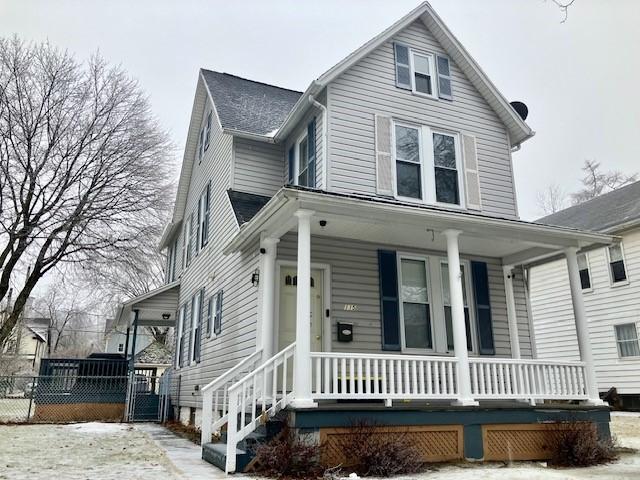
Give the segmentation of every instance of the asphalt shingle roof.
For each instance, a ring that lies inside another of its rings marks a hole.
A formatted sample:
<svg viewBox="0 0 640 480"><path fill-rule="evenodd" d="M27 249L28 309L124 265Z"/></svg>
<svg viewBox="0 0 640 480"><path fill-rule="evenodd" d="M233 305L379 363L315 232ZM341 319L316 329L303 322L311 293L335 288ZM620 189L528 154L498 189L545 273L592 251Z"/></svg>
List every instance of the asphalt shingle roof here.
<svg viewBox="0 0 640 480"><path fill-rule="evenodd" d="M241 225L251 220L258 212L270 199L270 197L231 190L227 191L236 218L239 225Z"/></svg>
<svg viewBox="0 0 640 480"><path fill-rule="evenodd" d="M275 132L282 124L302 93L246 79L228 74L202 69L202 73L213 99L218 116L223 127L258 135L273 136Z"/></svg>
<svg viewBox="0 0 640 480"><path fill-rule="evenodd" d="M640 181L639 181L600 196L578 205L560 211L536 220L537 223L577 228L583 230L604 231L635 220L640 220Z"/></svg>

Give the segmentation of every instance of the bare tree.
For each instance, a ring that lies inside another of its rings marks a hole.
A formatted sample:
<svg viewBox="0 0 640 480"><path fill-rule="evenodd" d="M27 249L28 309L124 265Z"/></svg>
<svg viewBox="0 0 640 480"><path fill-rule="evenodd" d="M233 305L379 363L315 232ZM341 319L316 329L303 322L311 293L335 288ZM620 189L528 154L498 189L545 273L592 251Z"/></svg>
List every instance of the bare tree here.
<svg viewBox="0 0 640 480"><path fill-rule="evenodd" d="M93 293L79 290L63 281L50 285L42 297L37 298L33 308L40 315L49 319L49 325L48 356L71 355L82 355L88 353L96 347L104 324L103 316L95 313L99 303Z"/></svg>
<svg viewBox="0 0 640 480"><path fill-rule="evenodd" d="M600 169L601 164L594 160L585 160L585 164L582 168L584 175L581 181L583 185L583 189L571 194L571 200L573 205L579 204L633 182L637 181L639 174L626 175L619 171L612 171L602 172Z"/></svg>
<svg viewBox="0 0 640 480"><path fill-rule="evenodd" d="M558 184L551 184L543 191L539 191L537 194L537 204L540 209L546 216L557 212L567 207L567 194Z"/></svg>
<svg viewBox="0 0 640 480"><path fill-rule="evenodd" d="M569 8L574 4L575 0L552 0L553 3L558 6L563 15L563 18L560 23L564 23L567 21Z"/></svg>
<svg viewBox="0 0 640 480"><path fill-rule="evenodd" d="M151 113L148 101L138 83L118 67L109 67L97 54L84 64L48 44L27 44L15 38L0 41L0 302L5 297L11 284L16 285L20 265L29 265L29 270L18 290L12 311L0 328L0 346L8 338L32 290L42 277L62 262L109 261L120 259L137 247L168 202L169 142Z"/></svg>

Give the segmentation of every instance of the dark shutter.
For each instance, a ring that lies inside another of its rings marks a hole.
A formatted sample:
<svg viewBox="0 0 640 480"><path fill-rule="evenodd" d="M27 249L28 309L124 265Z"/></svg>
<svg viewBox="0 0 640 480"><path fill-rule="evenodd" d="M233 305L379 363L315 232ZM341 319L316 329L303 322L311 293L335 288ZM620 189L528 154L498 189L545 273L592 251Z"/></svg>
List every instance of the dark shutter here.
<svg viewBox="0 0 640 480"><path fill-rule="evenodd" d="M217 295L218 295L217 307L215 312L214 333L217 335L221 333L222 311L223 294L223 290L220 290Z"/></svg>
<svg viewBox="0 0 640 480"><path fill-rule="evenodd" d="M312 188L316 188L316 119L314 118L308 125L307 139L308 145L307 151L308 153L308 177L307 186Z"/></svg>
<svg viewBox="0 0 640 480"><path fill-rule="evenodd" d="M207 333L207 337L211 337L212 325L213 317L212 306L213 300L215 296L216 295L212 296L208 299L207 312L206 329Z"/></svg>
<svg viewBox="0 0 640 480"><path fill-rule="evenodd" d="M186 344L187 348L185 353L186 363L188 366L191 361L191 338L192 340L191 330L193 327L192 323L193 319L193 297L190 302L190 306L187 308L185 308L185 325L188 325L189 328L185 329L185 333L187 341Z"/></svg>
<svg viewBox="0 0 640 480"><path fill-rule="evenodd" d="M382 325L382 350L393 350L397 351L401 350L400 335L399 308L397 266L396 251L378 250L378 257L380 294Z"/></svg>
<svg viewBox="0 0 640 480"><path fill-rule="evenodd" d="M409 48L405 45L394 43L395 66L396 72L396 86L400 88L411 90L411 71L409 61Z"/></svg>
<svg viewBox="0 0 640 480"><path fill-rule="evenodd" d="M478 328L479 349L479 353L485 355L494 355L495 353L491 311L488 276L487 264L483 262L472 261L471 264L476 312Z"/></svg>
<svg viewBox="0 0 640 480"><path fill-rule="evenodd" d="M289 149L288 156L288 179L287 183L291 185L295 184L294 183L295 169L294 161L295 163L295 145Z"/></svg>
<svg viewBox="0 0 640 480"><path fill-rule="evenodd" d="M201 353L202 325L202 317L204 297L204 288L197 294L199 297L197 317L197 327L195 341L195 345L194 354L196 363L200 363Z"/></svg>
<svg viewBox="0 0 640 480"><path fill-rule="evenodd" d="M438 80L438 88L439 98L450 100L452 100L452 90L451 81L450 64L449 60L446 56L438 55L436 57Z"/></svg>
<svg viewBox="0 0 640 480"><path fill-rule="evenodd" d="M204 206L203 210L204 218L202 222L202 227L201 238L202 236L201 244L202 248L208 244L209 230L210 201L210 189L211 183L209 182L206 187L206 190L204 196Z"/></svg>

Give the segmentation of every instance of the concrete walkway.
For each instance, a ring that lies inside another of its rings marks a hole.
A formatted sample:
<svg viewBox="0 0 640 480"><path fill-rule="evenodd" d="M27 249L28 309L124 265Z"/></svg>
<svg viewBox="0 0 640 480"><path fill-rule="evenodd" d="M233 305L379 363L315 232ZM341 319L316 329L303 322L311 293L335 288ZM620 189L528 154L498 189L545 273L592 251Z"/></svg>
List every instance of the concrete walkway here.
<svg viewBox="0 0 640 480"><path fill-rule="evenodd" d="M162 449L176 468L180 476L185 479L194 480L228 479L222 471L216 467L202 460L200 446L178 436L169 430L157 424L151 423L138 423L134 425L135 429L145 433ZM238 475L233 478L241 478Z"/></svg>

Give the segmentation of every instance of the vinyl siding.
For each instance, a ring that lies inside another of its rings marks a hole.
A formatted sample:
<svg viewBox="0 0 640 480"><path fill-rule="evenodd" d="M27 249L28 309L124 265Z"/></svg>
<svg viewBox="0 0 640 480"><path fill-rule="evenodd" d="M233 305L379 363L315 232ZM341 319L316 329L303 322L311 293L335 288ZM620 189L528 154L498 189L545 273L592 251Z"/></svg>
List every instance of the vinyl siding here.
<svg viewBox="0 0 640 480"><path fill-rule="evenodd" d="M311 261L317 263L329 264L331 268L331 299L332 347L333 351L358 352L381 352L381 326L377 252L379 248L407 251L406 248L390 245L379 245L371 243L344 239L313 236L311 243ZM490 291L496 356L511 356L506 307L506 300L501 265L499 259L477 258L488 263ZM516 275L514 293L516 298L521 350L522 357L531 357L531 345L529 331L529 326L522 275ZM297 236L291 232L283 237L278 246L278 260L296 261L297 252ZM350 343L337 343L336 322L354 323L354 341ZM431 254L446 258L446 252L434 252L426 250L410 250L414 254ZM344 311L345 304L354 304L358 306L357 311Z"/></svg>
<svg viewBox="0 0 640 480"><path fill-rule="evenodd" d="M234 148L234 166L232 188L239 191L267 196L272 196L287 182L283 172L283 167L285 155L284 145L277 145L235 137L233 142Z"/></svg>
<svg viewBox="0 0 640 480"><path fill-rule="evenodd" d="M417 21L398 34L392 41L387 42L345 72L328 86L329 126L329 189L344 192L355 192L376 195L376 174L374 136L374 114L390 115L397 119L452 131L476 135L483 213L511 217L517 216L516 200L513 182L510 144L505 126L492 109L452 60L450 65L452 78L453 101L426 98L396 87L393 42L398 41L418 50L447 54L421 21Z"/></svg>
<svg viewBox="0 0 640 480"><path fill-rule="evenodd" d="M614 325L628 323L640 323L640 229L622 234L626 268L629 285L610 286L607 254L605 249L599 249L588 253L592 286L592 291L583 293L588 320L590 337L599 389L605 391L615 386L621 394L640 394L640 358L619 358L617 348ZM565 260L560 260L534 267L530 271L530 295L537 353L539 358L554 359L579 360L579 354L566 265Z"/></svg>
<svg viewBox="0 0 640 480"><path fill-rule="evenodd" d="M255 324L257 304L257 291L249 282L250 274L258 265L257 248L250 250L250 254L239 253L226 256L222 255L222 250L229 238L237 232L238 227L230 205L226 191L230 186L231 179L232 137L222 133L217 122L213 122L209 149L201 162L194 162L184 216L186 220L192 212L197 212L198 200L207 183L211 181L210 204L209 243L197 255L193 253L191 264L181 272L180 305L186 304L188 308L185 320L185 330L190 328L190 300L201 288L205 289L202 316L201 362L196 365L188 365L190 331L186 333L183 349L184 366L176 370L173 379L180 387L179 397L173 401L182 406L200 406L201 400L199 389L255 350ZM216 338L206 338L206 308L209 297L222 288L223 293L222 333ZM184 224L179 236L180 247L183 241ZM203 119L211 106L204 108Z"/></svg>

